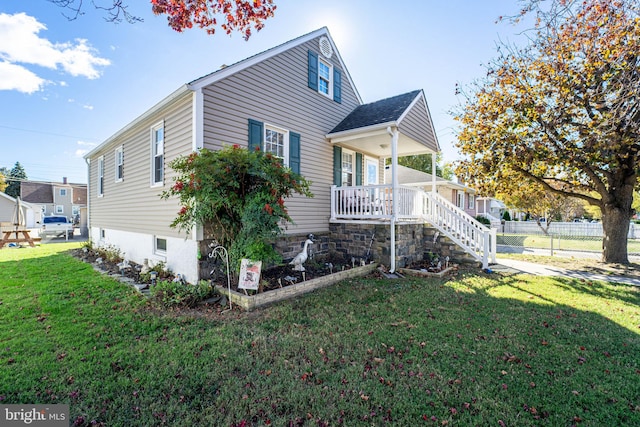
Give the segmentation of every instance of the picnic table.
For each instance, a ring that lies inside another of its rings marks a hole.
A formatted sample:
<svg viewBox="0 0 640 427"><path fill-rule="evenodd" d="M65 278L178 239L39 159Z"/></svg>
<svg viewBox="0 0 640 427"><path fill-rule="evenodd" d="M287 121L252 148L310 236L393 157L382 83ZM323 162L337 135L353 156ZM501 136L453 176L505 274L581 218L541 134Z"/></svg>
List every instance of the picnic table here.
<svg viewBox="0 0 640 427"><path fill-rule="evenodd" d="M30 236L30 230L24 227L20 226L16 226L12 224L4 225L7 223L3 223L0 229L2 236L0 240L0 249L6 245L12 243L28 243L31 247L35 247L35 242L41 240L38 238L34 238Z"/></svg>

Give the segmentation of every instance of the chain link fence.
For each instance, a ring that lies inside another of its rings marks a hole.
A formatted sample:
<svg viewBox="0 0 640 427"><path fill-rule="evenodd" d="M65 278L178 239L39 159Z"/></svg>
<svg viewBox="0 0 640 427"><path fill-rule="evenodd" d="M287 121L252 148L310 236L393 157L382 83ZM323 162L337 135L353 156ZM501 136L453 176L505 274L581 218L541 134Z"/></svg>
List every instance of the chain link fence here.
<svg viewBox="0 0 640 427"><path fill-rule="evenodd" d="M547 224L541 226L534 222L505 221L497 231L497 240L498 252L522 253L526 248L547 252L551 255L556 251L595 252L602 252L602 241L603 235L601 223L564 223L560 222L552 223L546 229L547 235L543 229ZM631 223L628 236L628 255L640 255L640 228L637 224Z"/></svg>

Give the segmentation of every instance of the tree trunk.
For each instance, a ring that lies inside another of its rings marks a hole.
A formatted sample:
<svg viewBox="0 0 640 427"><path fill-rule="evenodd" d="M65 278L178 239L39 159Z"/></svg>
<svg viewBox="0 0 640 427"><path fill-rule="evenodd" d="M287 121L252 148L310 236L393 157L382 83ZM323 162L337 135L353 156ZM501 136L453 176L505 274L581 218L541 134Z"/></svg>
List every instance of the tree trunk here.
<svg viewBox="0 0 640 427"><path fill-rule="evenodd" d="M618 206L605 205L602 211L603 213L602 221L603 231L603 251L602 260L606 263L617 263L628 264L627 238L630 224L631 212L631 200L628 204L628 209L621 208Z"/></svg>

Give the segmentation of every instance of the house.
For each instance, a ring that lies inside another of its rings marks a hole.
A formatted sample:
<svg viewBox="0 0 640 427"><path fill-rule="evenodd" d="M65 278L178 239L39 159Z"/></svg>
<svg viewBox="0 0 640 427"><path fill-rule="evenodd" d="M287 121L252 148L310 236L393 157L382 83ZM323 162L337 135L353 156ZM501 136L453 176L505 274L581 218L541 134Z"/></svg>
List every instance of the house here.
<svg viewBox="0 0 640 427"><path fill-rule="evenodd" d="M0 223L14 223L15 219L15 213L17 202L17 200L3 192L0 192ZM26 228L37 228L38 224L41 220L41 213L40 208L22 200L21 206L23 213L22 219L24 218Z"/></svg>
<svg viewBox="0 0 640 427"><path fill-rule="evenodd" d="M61 182L25 181L21 182L21 199L26 202L38 206L43 216L55 215L64 216L79 226L84 235L87 228L87 184L69 183L65 176Z"/></svg>
<svg viewBox="0 0 640 427"><path fill-rule="evenodd" d="M396 181L391 185L383 184L385 158L391 158L394 166L399 156L438 152L439 147L423 90L417 90L368 104L364 103L327 29L322 28L199 78L182 86L105 141L85 156L89 164L89 223L91 240L96 243L117 246L126 258L135 262L165 263L168 268L194 283L200 277L199 262L208 249L209 238L199 228L183 233L169 226L180 209L177 199L162 200L158 195L173 184L175 174L167 165L175 158L203 148L214 150L233 144L251 148L258 147L281 158L283 163L310 180L313 199L295 195L285 202L295 224L287 227L284 237L277 244L285 258L298 252L308 233L312 233L319 239L313 250L364 253L364 243L377 234L371 253L394 270L396 259L405 262L410 255L397 254L397 248L406 248L402 227L406 224L423 228L427 218L424 207L442 203L426 192L400 189ZM462 243L468 239L445 223L432 218ZM475 232L473 246L483 245L476 240L484 233Z"/></svg>
<svg viewBox="0 0 640 427"><path fill-rule="evenodd" d="M448 201L464 211L469 215L474 217L477 216L476 190L463 184L447 180L441 177L436 177L436 192L441 195ZM431 174L404 166L398 164L398 180L400 184L410 186L416 186L428 192L432 191L432 185L433 177ZM385 182L391 182L391 170L390 166L385 166Z"/></svg>

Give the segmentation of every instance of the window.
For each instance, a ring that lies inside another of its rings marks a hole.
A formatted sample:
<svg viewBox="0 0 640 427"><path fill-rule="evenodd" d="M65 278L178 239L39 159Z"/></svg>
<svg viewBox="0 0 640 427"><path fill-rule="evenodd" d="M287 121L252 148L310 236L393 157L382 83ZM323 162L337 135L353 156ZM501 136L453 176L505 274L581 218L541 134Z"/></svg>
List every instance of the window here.
<svg viewBox="0 0 640 427"><path fill-rule="evenodd" d="M308 50L308 87L332 99L337 103L341 103L342 86L341 83L341 71L327 60L332 56L325 52L322 54L326 59L320 57L315 51Z"/></svg>
<svg viewBox="0 0 640 427"><path fill-rule="evenodd" d="M327 96L332 97L332 83L331 79L332 73L332 66L320 58L318 61L318 91L326 95Z"/></svg>
<svg viewBox="0 0 640 427"><path fill-rule="evenodd" d="M151 128L152 159L152 172L151 181L152 185L159 185L163 184L164 160L164 124L161 123Z"/></svg>
<svg viewBox="0 0 640 427"><path fill-rule="evenodd" d="M98 160L98 180L97 184L98 186L97 191L98 197L102 197L104 193L104 157L101 156Z"/></svg>
<svg viewBox="0 0 640 427"><path fill-rule="evenodd" d="M121 146L115 149L115 181L120 183L123 179L123 167L124 159L123 146Z"/></svg>
<svg viewBox="0 0 640 427"><path fill-rule="evenodd" d="M62 205L56 205L55 209L55 213L58 214L63 214L64 212L64 206Z"/></svg>
<svg viewBox="0 0 640 427"><path fill-rule="evenodd" d="M73 205L72 208L72 215L75 216L80 214L80 207L76 205Z"/></svg>
<svg viewBox="0 0 640 427"><path fill-rule="evenodd" d="M462 209L464 209L464 193L458 191L457 194L457 202L456 206Z"/></svg>
<svg viewBox="0 0 640 427"><path fill-rule="evenodd" d="M263 152L270 153L274 156L281 159L284 165L288 165L288 154L289 150L288 143L288 131L274 127L269 125L265 125L265 131Z"/></svg>
<svg viewBox="0 0 640 427"><path fill-rule="evenodd" d="M343 186L349 186L353 185L353 158L354 156L352 152L349 152L343 149L342 152L342 180L341 182Z"/></svg>
<svg viewBox="0 0 640 427"><path fill-rule="evenodd" d="M167 240L164 238L155 237L154 250L154 252L163 254L166 253L167 249Z"/></svg>
<svg viewBox="0 0 640 427"><path fill-rule="evenodd" d="M60 195L61 197L65 197L67 194L67 189L60 189Z"/></svg>
<svg viewBox="0 0 640 427"><path fill-rule="evenodd" d="M100 239L105 239L106 236L105 229L100 229L99 231Z"/></svg>
<svg viewBox="0 0 640 427"><path fill-rule="evenodd" d="M468 197L468 209L474 209L475 207L475 196L472 194L471 193Z"/></svg>

